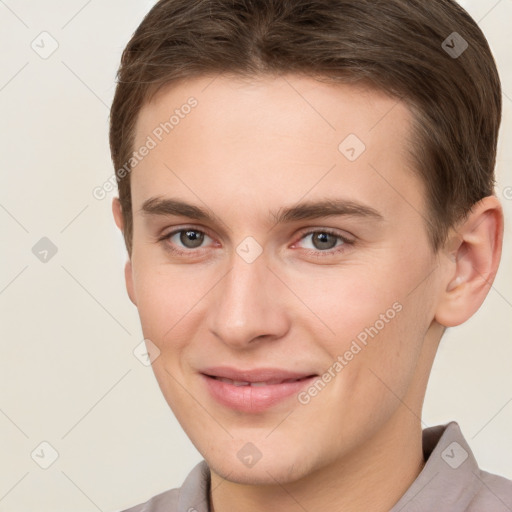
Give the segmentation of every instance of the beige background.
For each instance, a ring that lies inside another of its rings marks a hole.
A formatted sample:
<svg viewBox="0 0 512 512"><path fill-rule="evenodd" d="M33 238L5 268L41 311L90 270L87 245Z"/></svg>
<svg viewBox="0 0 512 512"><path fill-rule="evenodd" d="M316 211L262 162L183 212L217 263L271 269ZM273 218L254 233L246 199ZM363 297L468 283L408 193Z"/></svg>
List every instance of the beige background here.
<svg viewBox="0 0 512 512"><path fill-rule="evenodd" d="M0 275L1 342L0 375L0 512L61 512L114 511L145 500L164 489L179 486L189 471L201 458L183 432L164 401L150 369L134 358L133 351L142 339L137 312L126 296L122 271L126 253L111 216L112 192L102 201L94 199L91 190L112 175L107 136L109 108L115 85L114 79L122 48L153 2L147 0L69 1L1 0L0 5L0 101L1 157L0 222L2 237ZM483 468L512 478L512 322L511 260L512 170L512 70L510 28L512 21L512 0L470 0L463 3L488 37L500 69L504 92L504 119L497 170L499 195L502 199L508 224L502 266L486 304L466 325L450 330L443 341L432 374L424 412L425 426L457 420ZM43 264L31 250L42 237L48 237L57 248L57 253ZM59 455L49 469L42 469L30 456L40 463L51 462L52 449L40 442L47 441ZM32 40L40 53L59 46L46 60L31 48Z"/></svg>

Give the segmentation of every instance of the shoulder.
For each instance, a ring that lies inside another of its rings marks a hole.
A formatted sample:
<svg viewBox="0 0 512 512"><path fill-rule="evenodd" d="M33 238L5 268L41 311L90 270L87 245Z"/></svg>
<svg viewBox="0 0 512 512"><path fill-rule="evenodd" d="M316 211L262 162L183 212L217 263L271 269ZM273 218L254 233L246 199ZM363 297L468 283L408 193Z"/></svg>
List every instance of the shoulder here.
<svg viewBox="0 0 512 512"><path fill-rule="evenodd" d="M423 447L425 464L419 475L399 501L394 506L390 512L421 512L434 510L438 512L512 512L512 481L500 476L481 470L457 422L452 421L446 424L430 427L423 430Z"/></svg>
<svg viewBox="0 0 512 512"><path fill-rule="evenodd" d="M475 487L475 493L468 507L467 512L478 512L482 510L491 510L497 512L509 512L512 508L512 480L481 470L475 473L474 483Z"/></svg>
<svg viewBox="0 0 512 512"><path fill-rule="evenodd" d="M206 461L203 460L192 469L186 478L181 487L168 490L153 497L148 501L122 511L123 512L176 512L179 510L181 512L209 512L210 471Z"/></svg>
<svg viewBox="0 0 512 512"><path fill-rule="evenodd" d="M121 512L173 512L178 510L178 504L180 488L176 488L169 490L155 496L146 502L127 509Z"/></svg>

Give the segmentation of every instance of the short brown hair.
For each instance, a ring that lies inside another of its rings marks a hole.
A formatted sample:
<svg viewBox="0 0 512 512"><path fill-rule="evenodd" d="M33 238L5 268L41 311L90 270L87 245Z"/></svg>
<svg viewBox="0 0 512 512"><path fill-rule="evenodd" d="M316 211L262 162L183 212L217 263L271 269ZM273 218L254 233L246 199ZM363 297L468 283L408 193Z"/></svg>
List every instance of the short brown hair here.
<svg viewBox="0 0 512 512"><path fill-rule="evenodd" d="M267 74L294 73L341 82L364 82L403 100L411 110L414 122L410 149L416 171L426 186L428 210L427 228L433 249L437 250L445 240L449 228L464 217L479 200L494 193L495 180L494 173L498 133L501 120L501 87L496 65L485 36L470 15L452 0L160 0L144 18L123 52L110 119L110 147L117 178L123 215L125 244L131 256L133 225L129 173L125 168L133 153L135 124L141 108L161 86L180 80L213 73L224 73L249 77Z"/></svg>

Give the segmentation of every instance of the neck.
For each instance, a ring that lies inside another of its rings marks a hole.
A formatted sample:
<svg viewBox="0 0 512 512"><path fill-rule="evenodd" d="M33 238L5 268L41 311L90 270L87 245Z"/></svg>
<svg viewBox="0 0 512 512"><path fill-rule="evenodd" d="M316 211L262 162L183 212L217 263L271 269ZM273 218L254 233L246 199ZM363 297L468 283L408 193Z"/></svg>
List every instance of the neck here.
<svg viewBox="0 0 512 512"><path fill-rule="evenodd" d="M323 467L299 480L291 482L277 482L266 485L244 485L225 480L211 471L211 482L210 507L212 512L232 512L240 509L246 512L262 512L270 510L278 510L282 512L290 512L300 510L327 510L335 508L344 512L353 512L363 510L371 510L375 512L387 512L403 495L420 473L424 465L422 445L422 433L420 420L403 405L380 431L354 453L328 466Z"/></svg>

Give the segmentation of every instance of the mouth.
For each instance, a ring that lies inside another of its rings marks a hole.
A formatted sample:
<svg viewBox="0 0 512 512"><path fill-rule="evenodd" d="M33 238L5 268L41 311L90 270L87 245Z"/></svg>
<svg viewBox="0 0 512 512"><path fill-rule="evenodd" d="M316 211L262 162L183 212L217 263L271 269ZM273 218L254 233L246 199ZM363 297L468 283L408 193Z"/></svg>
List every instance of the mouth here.
<svg viewBox="0 0 512 512"><path fill-rule="evenodd" d="M261 413L280 404L285 404L290 400L297 397L300 392L317 378L319 374L299 374L282 370L260 369L245 371L241 371L233 369L222 368L203 372L200 374L210 396L219 404L230 409L247 413Z"/></svg>
<svg viewBox="0 0 512 512"><path fill-rule="evenodd" d="M210 375L206 375L206 376L238 387L243 386L260 387L281 384L294 382L298 382L316 376L314 375L292 379L284 379L286 380L278 379L273 379L265 381L256 381L252 382L248 381L238 381L223 377L219 377Z"/></svg>

